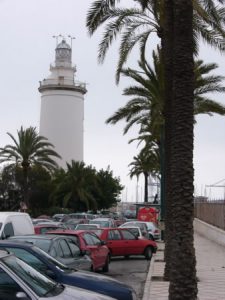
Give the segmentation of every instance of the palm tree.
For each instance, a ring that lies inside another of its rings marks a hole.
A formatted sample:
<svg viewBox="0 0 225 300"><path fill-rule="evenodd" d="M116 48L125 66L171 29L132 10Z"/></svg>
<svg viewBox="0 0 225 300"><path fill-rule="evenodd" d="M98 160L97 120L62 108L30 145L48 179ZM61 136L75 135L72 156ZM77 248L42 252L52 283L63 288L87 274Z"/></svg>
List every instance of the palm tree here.
<svg viewBox="0 0 225 300"><path fill-rule="evenodd" d="M11 133L7 133L12 140L13 144L9 144L2 148L0 148L0 163L8 162L13 165L22 167L23 171L24 189L24 201L29 208L28 189L28 174L30 169L35 165L40 166L51 172L57 168L57 164L53 158L62 158L53 150L54 146L50 143L49 143L45 137L38 135L35 127L30 127L25 129L21 126L20 130L16 131L18 135L17 140Z"/></svg>
<svg viewBox="0 0 225 300"><path fill-rule="evenodd" d="M192 55L198 51L198 40L201 37L210 44L224 51L224 9L220 6L216 6L215 2L223 3L223 0L195 0L191 1L181 0L166 1L150 0L135 0L135 3L139 5L141 9L123 9L116 7L116 3L121 2L114 0L96 0L89 11L87 18L87 26L91 35L96 31L96 29L105 23L106 25L106 30L101 41L99 51L99 61L103 62L107 50L114 39L121 33L122 37L120 47L119 60L116 73L116 78L118 83L120 72L130 52L137 43L140 43L140 48L142 55L145 51L146 44L151 33L156 31L156 25L158 35L161 39L162 51L162 55L164 64L165 104L164 110L165 122L165 144L166 166L165 170L166 180L166 196L168 203L172 201L173 192L174 188L173 184L177 175L175 175L173 164L173 160L176 155L174 148L175 145L181 152L183 146L173 142L177 132L179 140L179 131L177 125L178 120L180 120L178 113L181 108L176 101L181 94L176 90L182 87L187 93L179 103L181 105L183 99L188 102L181 114L185 124L185 135L187 134L189 139L186 146L187 152L185 153L190 160L188 164L183 166L185 172L186 168L190 176L187 182L187 189L192 191L193 181L193 174L189 171L193 169L192 163L193 147L191 144L191 137L193 140L193 133L189 113L193 116L194 109L190 110L193 94L192 77L193 67ZM195 268L190 268L194 261L193 236L186 236L189 238L188 251L192 248L190 263L188 267L190 279L182 282L178 280L176 290L172 284L171 294L173 294L172 299L180 299L179 297L186 295L183 299L196 299L196 288L197 284L196 277ZM184 208L187 203L191 205L194 198L188 192L182 204ZM184 185L176 186L176 191L178 196L182 197L185 190ZM186 178L182 172L179 182L183 179L184 183ZM186 90L184 84L184 79L186 75L191 77L186 77L187 83ZM187 221L191 222L190 217L189 210L187 213ZM177 266L181 267L182 262L179 258ZM184 67L184 73L179 77L179 72L182 72L182 67ZM185 287L189 287L189 291L185 294ZM141 27L148 28L142 32L140 31ZM183 38L181 34L181 28L183 31ZM186 42L184 41L187 33L187 38ZM192 223L188 224L192 229ZM173 237L175 242L177 237ZM173 284L175 276L173 276Z"/></svg>
<svg viewBox="0 0 225 300"><path fill-rule="evenodd" d="M170 300L180 299L184 300L197 299L196 259L194 254L193 235L193 209L194 205L193 196L194 191L193 186L194 171L193 166L193 139L194 117L194 64L193 55L194 51L193 28L193 6L191 1L183 0L174 0L172 3L173 15L172 19L173 31L173 38L172 43L167 46L170 47L173 60L173 80L172 82L173 92L171 100L171 110L172 114L170 119L171 124L170 145L170 176L171 174L170 183L173 187L170 191L171 200L170 205L173 212L172 216L173 220L170 226L170 236L173 242L173 255L176 259L171 260L169 295Z"/></svg>
<svg viewBox="0 0 225 300"><path fill-rule="evenodd" d="M136 175L138 181L139 176L142 174L144 175L144 202L147 203L148 201L148 179L150 174L154 177L158 177L159 171L159 154L157 148L156 149L152 148L150 152L149 149L147 149L143 148L141 152L136 156L133 157L133 161L129 165L131 168L129 173L131 178Z"/></svg>
<svg viewBox="0 0 225 300"><path fill-rule="evenodd" d="M96 170L89 166L85 166L85 163L71 160L71 163L67 163L67 171L59 172L54 181L56 182L56 188L52 196L55 199L61 201L61 206L71 208L74 210L79 211L86 211L90 209L96 209L97 205L92 192L92 188L97 186L97 181ZM56 179L58 175L60 180Z"/></svg>
<svg viewBox="0 0 225 300"><path fill-rule="evenodd" d="M86 26L90 35L93 35L99 27L105 25L105 30L101 41L99 45L98 59L101 64L104 61L107 51L114 40L121 34L119 54L119 58L116 71L116 81L118 82L122 68L135 45L139 44L141 53L144 54L147 42L152 35L158 36L159 39L162 39L162 47L164 42L163 41L167 27L165 23L164 0L134 0L134 7L121 7L120 0L95 0L92 4L88 12L86 22ZM224 38L225 34L224 29L224 8L216 4L223 4L223 0L193 0L193 4L194 14L193 21L195 48L195 53L198 54L198 41L202 39L212 46L222 51L225 51L224 42Z"/></svg>
<svg viewBox="0 0 225 300"><path fill-rule="evenodd" d="M142 56L138 63L141 71L139 71L129 68L121 70L122 75L135 81L136 84L128 87L123 90L123 95L133 97L123 107L118 109L113 115L106 120L106 124L116 124L120 121L124 121L127 122L123 132L125 135L134 124L140 126L139 136L136 140L146 140L146 134L150 134L151 138L155 138L156 142L160 142L160 129L164 121L163 110L164 112L164 97L163 70L162 62L160 59L159 49L158 47L157 52L153 51L153 69ZM203 114L207 114L211 116L214 114L225 115L225 106L208 97L207 93L221 93L225 92L225 87L221 84L225 77L217 75L211 75L210 73L216 70L218 66L214 63L203 64L205 63L201 60L195 60L194 72L195 76L194 105L194 115Z"/></svg>

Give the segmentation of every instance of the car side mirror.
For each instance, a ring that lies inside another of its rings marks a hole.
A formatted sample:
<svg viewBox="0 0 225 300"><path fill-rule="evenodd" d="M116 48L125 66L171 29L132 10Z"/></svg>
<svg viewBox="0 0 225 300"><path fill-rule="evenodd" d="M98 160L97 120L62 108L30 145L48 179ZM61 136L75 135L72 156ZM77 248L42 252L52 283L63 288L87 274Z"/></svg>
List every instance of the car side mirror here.
<svg viewBox="0 0 225 300"><path fill-rule="evenodd" d="M100 244L101 245L106 245L106 242L102 240Z"/></svg>
<svg viewBox="0 0 225 300"><path fill-rule="evenodd" d="M30 298L25 294L27 293L21 292L17 292L16 294L16 298L23 300L29 300Z"/></svg>

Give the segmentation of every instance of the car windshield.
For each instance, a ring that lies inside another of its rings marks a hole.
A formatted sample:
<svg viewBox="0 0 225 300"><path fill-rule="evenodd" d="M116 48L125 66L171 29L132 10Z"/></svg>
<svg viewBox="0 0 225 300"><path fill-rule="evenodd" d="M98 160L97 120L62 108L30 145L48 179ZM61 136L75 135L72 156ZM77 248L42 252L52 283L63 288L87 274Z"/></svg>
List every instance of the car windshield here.
<svg viewBox="0 0 225 300"><path fill-rule="evenodd" d="M10 269L30 287L39 297L42 297L48 294L49 295L57 295L61 293L64 287L58 284L49 278L43 275L18 258L10 255L2 259L5 265Z"/></svg>

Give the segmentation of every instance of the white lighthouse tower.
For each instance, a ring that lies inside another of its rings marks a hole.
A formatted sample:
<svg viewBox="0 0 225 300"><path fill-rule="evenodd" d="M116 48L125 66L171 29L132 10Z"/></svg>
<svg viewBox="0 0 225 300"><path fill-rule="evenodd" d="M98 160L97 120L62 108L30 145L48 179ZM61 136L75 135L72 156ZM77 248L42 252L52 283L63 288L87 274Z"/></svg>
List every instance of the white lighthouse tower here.
<svg viewBox="0 0 225 300"><path fill-rule="evenodd" d="M71 160L79 161L83 161L83 131L84 109L84 94L87 92L85 84L80 83L75 81L74 77L76 71L76 67L72 65L71 56L72 58L72 50L64 38L56 47L55 52L55 61L54 65L50 65L51 74L47 78L40 82L39 92L41 93L41 103L40 126L40 135L45 137L55 146L55 150L62 158L62 160L56 160L60 167L65 168L67 162L71 163Z"/></svg>

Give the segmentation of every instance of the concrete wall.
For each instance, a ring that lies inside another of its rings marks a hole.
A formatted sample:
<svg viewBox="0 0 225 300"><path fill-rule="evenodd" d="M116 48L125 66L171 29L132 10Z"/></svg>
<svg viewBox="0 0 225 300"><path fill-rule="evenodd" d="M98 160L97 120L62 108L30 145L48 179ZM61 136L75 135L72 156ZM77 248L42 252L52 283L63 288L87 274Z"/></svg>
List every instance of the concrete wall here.
<svg viewBox="0 0 225 300"><path fill-rule="evenodd" d="M196 218L194 220L194 230L201 235L223 246L225 246L225 231L216 227L206 223Z"/></svg>

